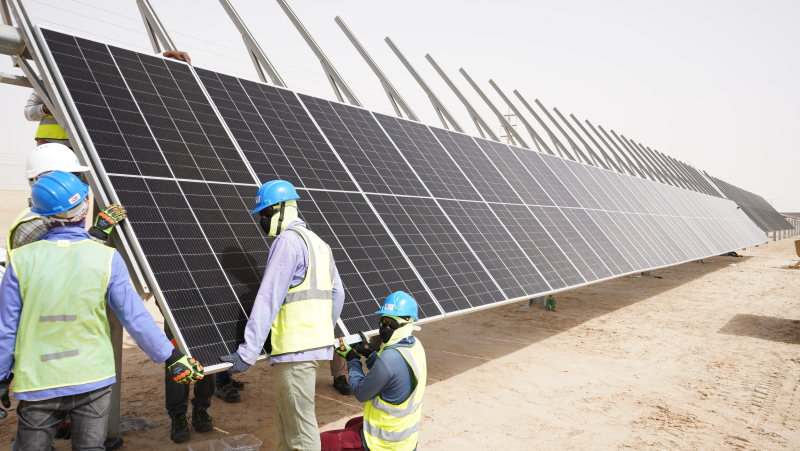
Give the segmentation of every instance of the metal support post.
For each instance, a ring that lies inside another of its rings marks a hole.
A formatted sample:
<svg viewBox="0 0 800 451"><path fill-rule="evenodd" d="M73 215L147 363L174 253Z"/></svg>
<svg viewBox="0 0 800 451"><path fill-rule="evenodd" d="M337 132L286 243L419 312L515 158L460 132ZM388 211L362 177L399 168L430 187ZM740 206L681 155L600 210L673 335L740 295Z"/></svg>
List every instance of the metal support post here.
<svg viewBox="0 0 800 451"><path fill-rule="evenodd" d="M723 192L716 185L706 173L697 169L692 166L690 166L700 177L703 182L706 186L712 190L711 194L713 195L713 193L715 190L717 194L723 198L727 198Z"/></svg>
<svg viewBox="0 0 800 451"><path fill-rule="evenodd" d="M641 161L637 154L633 152L627 144L625 139L621 138L612 130L610 130L612 135L619 143L638 166L643 173L653 181L659 181L650 171L646 165Z"/></svg>
<svg viewBox="0 0 800 451"><path fill-rule="evenodd" d="M655 176L657 180L655 180L665 184L667 183L664 177L660 173L657 166L652 163L632 142L633 141L628 139L623 135L619 135L623 143L629 150L629 152L637 158L637 161L640 161L643 167L651 173L651 176Z"/></svg>
<svg viewBox="0 0 800 451"><path fill-rule="evenodd" d="M540 125L544 128L559 154L563 158L565 154L570 160L577 161L576 159L557 138L550 129L539 116L532 107L521 95L517 90L513 90L514 93L526 108L534 117Z"/></svg>
<svg viewBox="0 0 800 451"><path fill-rule="evenodd" d="M285 0L276 0L290 20L319 60L337 98L340 102L344 103L343 94L352 105L362 107L362 105L336 70L326 56Z"/></svg>
<svg viewBox="0 0 800 451"><path fill-rule="evenodd" d="M422 78L416 70L410 63L389 37L385 37L385 41L389 46L401 62L411 74L426 94L431 102L445 129L452 128L459 132L464 133L464 131L447 109Z"/></svg>
<svg viewBox="0 0 800 451"><path fill-rule="evenodd" d="M612 138L608 134L603 128L602 126L598 125L598 127L605 137L614 147L619 155L626 161L628 169L632 175L638 176L642 178L647 178L644 174L622 150Z"/></svg>
<svg viewBox="0 0 800 451"><path fill-rule="evenodd" d="M153 49L155 53L162 53L161 46L163 46L164 51L171 51L176 50L176 46L167 31L157 14L148 0L136 0L140 13L143 19L144 24Z"/></svg>
<svg viewBox="0 0 800 451"><path fill-rule="evenodd" d="M565 118L555 106L553 110L569 129L581 142L585 147L590 156L594 159L595 163L591 163L595 166L598 166L598 164L605 169L610 169L605 163L595 152L592 148Z"/></svg>
<svg viewBox="0 0 800 451"><path fill-rule="evenodd" d="M587 131L576 117L572 113L570 116L583 133L586 135L597 148L602 155L605 160L606 167L613 166L613 169L620 173L624 173L622 169L617 164L606 152L601 145L597 143L593 136Z"/></svg>
<svg viewBox="0 0 800 451"><path fill-rule="evenodd" d="M634 149L638 151L643 158L653 167L656 174L658 176L663 180L665 184L670 184L674 186L678 186L677 182L674 181L667 167L666 167L659 161L653 157L650 153L645 150L643 146L638 145L633 139L629 139L629 143Z"/></svg>
<svg viewBox="0 0 800 451"><path fill-rule="evenodd" d="M683 163L679 161L670 156L665 155L666 158L673 163L673 164L684 176L689 182L695 191L704 192L702 185L696 177L687 170Z"/></svg>
<svg viewBox="0 0 800 451"><path fill-rule="evenodd" d="M252 34L249 30L241 17L231 4L229 0L218 0L241 35L252 62L261 81L275 85L285 87L286 85L269 59Z"/></svg>
<svg viewBox="0 0 800 451"><path fill-rule="evenodd" d="M487 134L491 140L500 141L499 139L492 129L477 112L445 73L435 61L429 53L425 57L454 93L464 105L475 124L481 136L485 139Z"/></svg>
<svg viewBox="0 0 800 451"><path fill-rule="evenodd" d="M6 0L0 0L0 13L2 16L3 24L11 26L13 25L11 12L10 11Z"/></svg>
<svg viewBox="0 0 800 451"><path fill-rule="evenodd" d="M607 141L587 119L585 122L588 125L592 131L605 146L609 152L609 154L613 155L615 159L619 166L624 169L625 173L635 176L637 175L615 151Z"/></svg>
<svg viewBox="0 0 800 451"><path fill-rule="evenodd" d="M563 129L547 110L544 106L538 99L534 99L534 101L541 109L544 113L561 133L567 140L571 147L574 152L588 164L592 164L591 161L581 150Z"/></svg>
<svg viewBox="0 0 800 451"><path fill-rule="evenodd" d="M673 178L682 188L687 189L691 189L687 181L683 177L671 163L671 162L660 153L642 145L643 144L639 144L640 147L647 150L657 160L661 162L664 166L668 168Z"/></svg>
<svg viewBox="0 0 800 451"><path fill-rule="evenodd" d="M482 90L478 86L462 67L459 71L497 117L500 122L502 127L506 130L506 134L513 137L521 147L530 148L522 137L497 108L492 103Z"/></svg>
<svg viewBox="0 0 800 451"><path fill-rule="evenodd" d="M497 85L492 79L488 80L490 84L519 119L523 123L538 149L539 145L544 148L547 153L555 156L555 154L542 139L532 126L516 107Z"/></svg>
<svg viewBox="0 0 800 451"><path fill-rule="evenodd" d="M419 122L419 120L409 106L368 53L344 22L340 16L336 16L335 21L374 73L378 78L386 93L388 98L398 117L403 117L402 110L409 119Z"/></svg>

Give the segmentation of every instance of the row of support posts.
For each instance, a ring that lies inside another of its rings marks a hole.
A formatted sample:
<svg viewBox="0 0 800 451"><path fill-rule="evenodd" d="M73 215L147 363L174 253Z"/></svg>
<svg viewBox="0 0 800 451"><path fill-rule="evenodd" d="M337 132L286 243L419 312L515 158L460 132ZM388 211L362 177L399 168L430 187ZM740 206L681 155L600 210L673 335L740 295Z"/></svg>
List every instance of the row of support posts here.
<svg viewBox="0 0 800 451"><path fill-rule="evenodd" d="M800 219L790 218L786 219L794 228L775 231L768 232L767 236L772 236L772 241L776 241L789 238L796 236L800 236Z"/></svg>

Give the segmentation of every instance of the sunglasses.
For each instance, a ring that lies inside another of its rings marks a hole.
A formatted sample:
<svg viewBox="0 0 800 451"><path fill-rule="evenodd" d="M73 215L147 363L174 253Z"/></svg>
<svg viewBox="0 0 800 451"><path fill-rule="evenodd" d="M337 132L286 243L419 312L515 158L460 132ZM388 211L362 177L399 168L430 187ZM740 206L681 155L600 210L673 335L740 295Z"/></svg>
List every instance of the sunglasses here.
<svg viewBox="0 0 800 451"><path fill-rule="evenodd" d="M387 316L381 316L379 326L381 328L389 328L395 330L401 327L401 326L406 323L402 323L402 324L395 319Z"/></svg>

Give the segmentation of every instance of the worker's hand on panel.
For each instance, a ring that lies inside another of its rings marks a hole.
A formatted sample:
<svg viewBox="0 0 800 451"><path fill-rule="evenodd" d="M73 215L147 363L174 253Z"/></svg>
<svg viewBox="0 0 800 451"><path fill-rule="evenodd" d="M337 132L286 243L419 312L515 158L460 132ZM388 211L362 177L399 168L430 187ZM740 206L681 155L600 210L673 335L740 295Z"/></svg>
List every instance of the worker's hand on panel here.
<svg viewBox="0 0 800 451"><path fill-rule="evenodd" d="M51 115L51 113L49 109L46 104L42 104L42 112L48 115Z"/></svg>
<svg viewBox="0 0 800 451"><path fill-rule="evenodd" d="M9 387L14 375L12 372L7 379L0 381L0 403L2 403L2 407L9 408L11 404L10 403L9 395L10 389ZM6 418L8 414L4 408L0 408L0 419Z"/></svg>
<svg viewBox="0 0 800 451"><path fill-rule="evenodd" d="M203 379L203 366L196 360L185 355L179 350L175 349L170 357L166 362L168 370L171 375L173 380L177 383L186 384L196 382Z"/></svg>
<svg viewBox="0 0 800 451"><path fill-rule="evenodd" d="M191 59L187 52L173 50L162 53L164 57L172 58L181 61L183 61L191 65Z"/></svg>
<svg viewBox="0 0 800 451"><path fill-rule="evenodd" d="M372 346L369 345L369 341L363 332L359 332L361 337L361 341L352 345L352 348L359 354L365 357L365 358L369 358L370 356L375 350Z"/></svg>
<svg viewBox="0 0 800 451"><path fill-rule="evenodd" d="M356 359L360 359L358 352L345 342L343 337L339 337L339 344L336 349L336 352L343 357L348 361Z"/></svg>
<svg viewBox="0 0 800 451"><path fill-rule="evenodd" d="M220 359L222 362L232 363L232 367L228 369L228 372L232 374L237 373L241 373L246 371L252 366L244 361L238 353L238 351L228 356L221 356Z"/></svg>

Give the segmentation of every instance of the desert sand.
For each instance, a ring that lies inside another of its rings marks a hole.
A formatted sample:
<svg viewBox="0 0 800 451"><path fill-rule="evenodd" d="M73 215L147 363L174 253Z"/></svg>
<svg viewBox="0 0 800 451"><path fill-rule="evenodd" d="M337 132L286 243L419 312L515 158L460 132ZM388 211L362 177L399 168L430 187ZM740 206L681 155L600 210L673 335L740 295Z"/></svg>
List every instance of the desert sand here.
<svg viewBox="0 0 800 451"><path fill-rule="evenodd" d="M795 257L793 238L743 250L744 258L720 257L652 272L663 279L624 277L557 294L556 310L520 309L518 302L424 324L417 334L427 349L429 374L420 439L420 450L796 450L800 448L800 398L797 391L800 372L800 271L781 270ZM168 439L170 423L163 405L163 367L153 364L126 335L123 388L122 417L146 420L146 428L122 434L127 450L187 450L187 444L175 445ZM274 450L272 370L261 362L238 378L247 383L240 404L226 404L216 399L210 411L216 430L202 434L194 432L190 443L244 433L254 434L264 442L262 450ZM363 408L354 398L341 396L333 389L327 368L317 379L317 416L321 431L341 428L348 419L361 414ZM0 449L9 449L16 425L16 414L0 422ZM56 441L58 451L72 449L67 441ZM161 320L152 300L147 307Z"/></svg>

